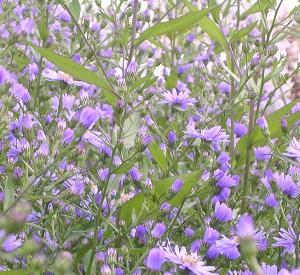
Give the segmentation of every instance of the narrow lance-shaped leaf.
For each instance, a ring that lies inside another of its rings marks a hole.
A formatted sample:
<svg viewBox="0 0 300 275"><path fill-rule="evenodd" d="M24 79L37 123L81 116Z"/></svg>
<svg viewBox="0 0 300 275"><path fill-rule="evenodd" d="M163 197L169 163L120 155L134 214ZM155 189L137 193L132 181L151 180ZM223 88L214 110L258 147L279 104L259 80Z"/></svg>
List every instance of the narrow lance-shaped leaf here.
<svg viewBox="0 0 300 275"><path fill-rule="evenodd" d="M249 9L244 12L241 16L242 19L245 19L248 15L258 13L270 8L273 8L276 3L276 0L259 0L254 4L249 8Z"/></svg>
<svg viewBox="0 0 300 275"><path fill-rule="evenodd" d="M211 39L220 44L223 48L223 50L227 50L227 42L225 37L219 28L216 23L206 16L199 20L199 24L202 30L209 35ZM210 6L210 10L212 14L212 16L216 19L218 19L218 13L221 7L217 6L213 6L213 5L215 1L211 1ZM186 5L190 12L196 12L197 8L191 4L188 0L184 0L185 5Z"/></svg>
<svg viewBox="0 0 300 275"><path fill-rule="evenodd" d="M150 152L153 158L164 171L166 171L168 167L168 163L166 157L159 147L157 143L156 142L152 142L149 147Z"/></svg>
<svg viewBox="0 0 300 275"><path fill-rule="evenodd" d="M138 45L144 41L155 36L165 35L168 34L185 29L193 27L199 20L206 16L210 10L211 9L200 10L202 11L189 12L189 13L172 20L165 22L161 22L149 28L142 33L140 35L135 41L134 45Z"/></svg>
<svg viewBox="0 0 300 275"><path fill-rule="evenodd" d="M89 70L83 66L75 62L70 59L60 55L54 53L48 49L39 47L33 44L28 42L28 44L32 47L38 52L45 58L52 63L58 67L63 71L76 79L83 81L90 84L93 84L103 89L104 95L107 101L112 104L115 104L117 99L116 95L112 93L111 89L106 79L99 76L94 72Z"/></svg>
<svg viewBox="0 0 300 275"><path fill-rule="evenodd" d="M72 0L70 4L70 9L74 18L78 20L80 16L81 8L79 1L80 0Z"/></svg>

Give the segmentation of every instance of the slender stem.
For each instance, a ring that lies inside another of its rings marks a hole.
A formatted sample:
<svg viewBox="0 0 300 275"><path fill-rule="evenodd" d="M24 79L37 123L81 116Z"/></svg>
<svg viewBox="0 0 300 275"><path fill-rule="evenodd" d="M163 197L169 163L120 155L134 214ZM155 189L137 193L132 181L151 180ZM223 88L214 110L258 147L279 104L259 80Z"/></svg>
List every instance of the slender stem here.
<svg viewBox="0 0 300 275"><path fill-rule="evenodd" d="M134 0L133 9L132 29L131 42L131 46L128 59L127 67L127 69L132 59L134 50L134 42L136 34L136 28L137 16L138 4L138 0Z"/></svg>
<svg viewBox="0 0 300 275"><path fill-rule="evenodd" d="M246 161L245 168L244 178L243 182L242 199L242 207L241 209L243 213L246 210L247 206L247 199L246 197L248 193L248 179L250 167L251 154L252 146L247 145ZM254 124L254 100L255 99L251 98L250 103L250 116L248 128L248 141L250 138L250 136L252 132Z"/></svg>

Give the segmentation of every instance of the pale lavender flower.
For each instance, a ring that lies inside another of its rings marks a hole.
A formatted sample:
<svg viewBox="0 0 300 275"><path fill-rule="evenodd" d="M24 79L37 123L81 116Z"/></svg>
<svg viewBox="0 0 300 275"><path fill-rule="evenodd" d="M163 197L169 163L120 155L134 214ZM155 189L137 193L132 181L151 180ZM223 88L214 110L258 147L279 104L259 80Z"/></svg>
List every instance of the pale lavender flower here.
<svg viewBox="0 0 300 275"><path fill-rule="evenodd" d="M188 106L193 106L196 101L194 98L190 98L189 95L190 94L186 91L177 92L177 91L175 88L171 91L173 92L167 91L163 93L162 94L162 95L164 99L160 101L160 103L174 105L174 106L178 106L180 110L186 110Z"/></svg>
<svg viewBox="0 0 300 275"><path fill-rule="evenodd" d="M238 237L242 239L247 238L253 238L255 234L255 229L252 217L249 215L244 215L240 217L238 222L236 226L236 232Z"/></svg>
<svg viewBox="0 0 300 275"><path fill-rule="evenodd" d="M193 138L197 139L197 138L210 142L215 142L228 141L228 136L225 131L219 126L215 126L209 129L204 129L199 132L195 127L195 122L191 120L190 120L187 127L187 131L184 131L186 139L187 138Z"/></svg>
<svg viewBox="0 0 300 275"><path fill-rule="evenodd" d="M289 227L288 230L281 228L279 233L279 237L275 237L273 238L277 241L273 244L273 247L282 247L286 253L294 254L295 252L295 246L298 238L292 227Z"/></svg>
<svg viewBox="0 0 300 275"><path fill-rule="evenodd" d="M161 246L161 248L164 252L164 256L167 261L177 264L181 269L186 270L186 269L192 272L197 275L207 275L216 274L215 272L214 274L215 267L211 266L206 266L199 255L197 253L193 252L188 252L186 248L184 246L180 247L176 244L174 248L175 249L171 248L170 242L169 244L165 246Z"/></svg>
<svg viewBox="0 0 300 275"><path fill-rule="evenodd" d="M261 117L257 119L256 122L259 127L263 130L267 130L268 128L268 124L265 118L266 117Z"/></svg>
<svg viewBox="0 0 300 275"><path fill-rule="evenodd" d="M68 84L78 86L85 86L88 85L84 82L80 81L76 81L69 75L61 71L54 71L48 68L47 68L43 70L42 75L49 81L62 81Z"/></svg>
<svg viewBox="0 0 300 275"><path fill-rule="evenodd" d="M5 252L9 252L13 251L18 248L23 244L23 240L22 239L17 237L17 236L13 234L9 234L5 239L2 244L2 247ZM4 233L0 234L1 235Z"/></svg>
<svg viewBox="0 0 300 275"><path fill-rule="evenodd" d="M286 156L292 158L296 158L299 163L300 161L300 144L298 140L294 137L286 150L286 153L282 153Z"/></svg>

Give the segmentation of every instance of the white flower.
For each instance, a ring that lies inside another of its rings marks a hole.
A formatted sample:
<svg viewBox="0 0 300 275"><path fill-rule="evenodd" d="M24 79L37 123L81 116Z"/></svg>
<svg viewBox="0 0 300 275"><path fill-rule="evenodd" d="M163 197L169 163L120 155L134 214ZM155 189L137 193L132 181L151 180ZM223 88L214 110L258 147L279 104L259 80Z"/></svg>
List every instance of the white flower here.
<svg viewBox="0 0 300 275"><path fill-rule="evenodd" d="M197 253L192 252L188 252L184 246L181 247L181 248L177 245L175 245L174 250L171 247L169 242L166 246L161 246L162 251L163 250L166 260L176 264L178 264L181 269L188 269L197 275L208 275L217 274L210 272L215 270L215 267L211 266L206 266L204 262L202 261L201 257L197 255Z"/></svg>
<svg viewBox="0 0 300 275"><path fill-rule="evenodd" d="M58 71L56 72L50 69L47 68L43 70L42 74L47 80L52 81L63 81L71 85L79 86L83 86L88 85L84 82L80 81L76 81L69 75L61 71Z"/></svg>

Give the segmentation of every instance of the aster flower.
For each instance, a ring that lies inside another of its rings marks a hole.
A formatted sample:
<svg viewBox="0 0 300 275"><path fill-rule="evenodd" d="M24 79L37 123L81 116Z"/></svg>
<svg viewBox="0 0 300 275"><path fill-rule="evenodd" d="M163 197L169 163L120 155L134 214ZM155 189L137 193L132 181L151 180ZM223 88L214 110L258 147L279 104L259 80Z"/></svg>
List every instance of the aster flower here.
<svg viewBox="0 0 300 275"><path fill-rule="evenodd" d="M197 253L193 252L188 252L184 246L180 247L176 244L173 250L170 245L171 244L169 244L165 246L161 246L162 251L163 250L166 261L168 261L178 265L181 269L186 270L186 269L192 272L197 275L207 275L216 274L215 272L214 274L215 267L211 266L206 266L199 255Z"/></svg>
<svg viewBox="0 0 300 275"><path fill-rule="evenodd" d="M225 82L220 82L218 86L219 89L221 93L225 94L229 94L231 90L231 88L230 84L229 84Z"/></svg>
<svg viewBox="0 0 300 275"><path fill-rule="evenodd" d="M198 138L204 140L208 142L223 142L228 141L228 136L223 129L219 126L215 126L209 129L204 129L199 132L199 131L195 129L195 122L191 120L188 124L187 129L188 130L184 132L186 138L192 138L196 139Z"/></svg>
<svg viewBox="0 0 300 275"><path fill-rule="evenodd" d="M281 228L279 233L279 237L274 237L274 241L275 239L276 241L273 245L273 247L282 247L286 253L294 254L295 252L295 247L297 240L297 236L292 227L289 227L288 230Z"/></svg>
<svg viewBox="0 0 300 275"><path fill-rule="evenodd" d="M171 186L171 188L170 188L173 193L175 193L179 192L183 185L183 181L179 179L176 179Z"/></svg>
<svg viewBox="0 0 300 275"><path fill-rule="evenodd" d="M239 244L236 237L230 239L224 236L223 235L222 239L216 241L216 247L218 252L226 257L231 260L237 259L240 255L240 253L237 248Z"/></svg>
<svg viewBox="0 0 300 275"><path fill-rule="evenodd" d="M190 94L186 91L177 92L177 91L175 88L171 91L173 92L167 91L161 94L162 95L164 99L159 102L163 104L168 104L176 106L178 106L180 110L186 110L188 106L193 106L196 101L194 98L190 98L189 95Z"/></svg>
<svg viewBox="0 0 300 275"><path fill-rule="evenodd" d="M257 119L256 122L259 127L263 130L267 130L268 128L268 124L265 118L266 117L261 117Z"/></svg>
<svg viewBox="0 0 300 275"><path fill-rule="evenodd" d="M61 71L54 71L48 68L47 68L43 70L42 75L49 81L62 81L68 84L78 86L84 86L88 85L84 82L80 81L74 81L72 77L69 75Z"/></svg>
<svg viewBox="0 0 300 275"><path fill-rule="evenodd" d="M282 171L279 175L279 173L275 173L274 175L274 179L277 185L282 191L285 194L293 198L294 198L298 197L299 193L299 187L294 183L292 177L289 175L285 175Z"/></svg>
<svg viewBox="0 0 300 275"><path fill-rule="evenodd" d="M234 132L237 138L239 138L243 136L248 132L248 128L243 124L241 123L235 122L234 127Z"/></svg>
<svg viewBox="0 0 300 275"><path fill-rule="evenodd" d="M286 154L285 152L284 155L291 158L296 158L299 163L300 161L300 144L298 140L294 137L286 150Z"/></svg>
<svg viewBox="0 0 300 275"><path fill-rule="evenodd" d="M152 230L151 233L152 236L157 239L161 238L164 234L166 230L166 228L165 224L161 223L157 223Z"/></svg>
<svg viewBox="0 0 300 275"><path fill-rule="evenodd" d="M146 266L152 271L159 271L161 270L161 266L163 265L165 261L164 252L159 248L154 248L150 250L146 260Z"/></svg>
<svg viewBox="0 0 300 275"><path fill-rule="evenodd" d="M254 154L257 160L260 161L266 161L271 159L272 153L271 155L271 150L269 146L263 146L265 147L260 147L254 148Z"/></svg>
<svg viewBox="0 0 300 275"><path fill-rule="evenodd" d="M232 209L227 206L226 204L217 202L215 206L215 216L218 221L222 222L226 222L231 220L232 218Z"/></svg>
<svg viewBox="0 0 300 275"><path fill-rule="evenodd" d="M6 252L11 252L15 250L20 247L23 243L23 241L22 239L17 237L17 235L13 234L9 234L5 239L2 244L2 249ZM5 233L4 231L1 231L0 234L1 238Z"/></svg>
<svg viewBox="0 0 300 275"><path fill-rule="evenodd" d="M99 114L96 110L91 107L84 107L80 114L79 120L81 124L83 124L84 127L88 129L92 128L99 119Z"/></svg>
<svg viewBox="0 0 300 275"><path fill-rule="evenodd" d="M236 232L238 237L242 239L249 238L253 238L255 233L255 229L252 217L249 215L244 215L240 217L238 222L236 226Z"/></svg>
<svg viewBox="0 0 300 275"><path fill-rule="evenodd" d="M220 235L219 232L211 227L208 227L205 232L203 239L203 242L209 245L211 245L217 241Z"/></svg>

